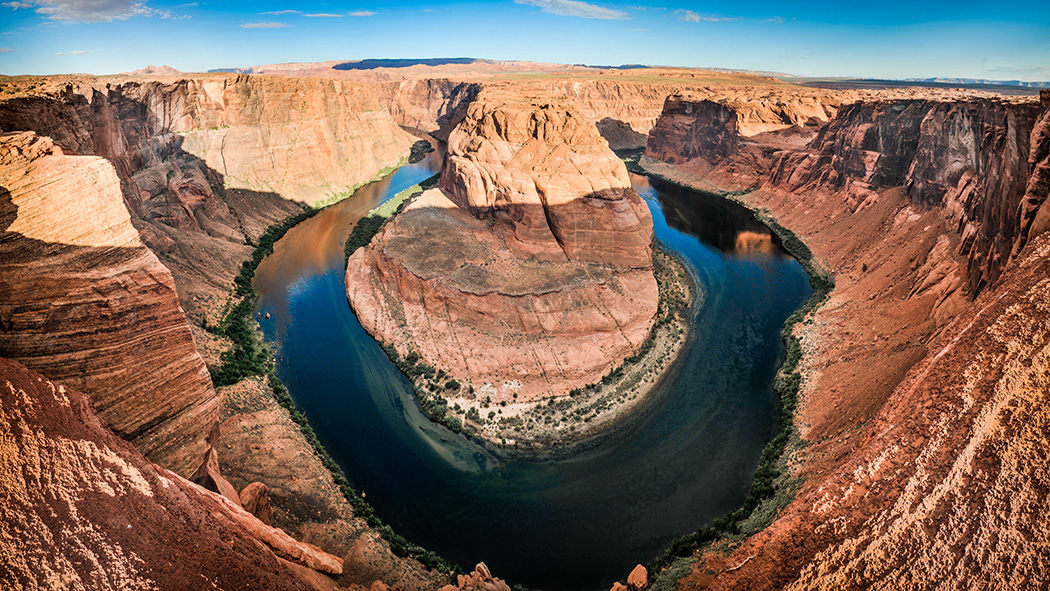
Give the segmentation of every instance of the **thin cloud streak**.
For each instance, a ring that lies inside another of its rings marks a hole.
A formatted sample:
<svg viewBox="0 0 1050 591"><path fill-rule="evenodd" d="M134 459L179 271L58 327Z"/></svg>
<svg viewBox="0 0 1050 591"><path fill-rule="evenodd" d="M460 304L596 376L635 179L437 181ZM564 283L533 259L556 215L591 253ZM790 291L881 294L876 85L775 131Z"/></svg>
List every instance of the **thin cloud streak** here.
<svg viewBox="0 0 1050 591"><path fill-rule="evenodd" d="M289 28L292 26L285 23L279 22L256 22L254 23L247 23L239 25L242 29L272 29Z"/></svg>
<svg viewBox="0 0 1050 591"><path fill-rule="evenodd" d="M675 14L679 20L687 22L729 22L739 20L737 18L705 16L697 13L691 10L682 10L680 9L675 11Z"/></svg>
<svg viewBox="0 0 1050 591"><path fill-rule="evenodd" d="M567 16L590 19L609 20L627 20L630 16L625 12L603 7L576 0L513 0L517 4L540 8L542 12L562 16Z"/></svg>

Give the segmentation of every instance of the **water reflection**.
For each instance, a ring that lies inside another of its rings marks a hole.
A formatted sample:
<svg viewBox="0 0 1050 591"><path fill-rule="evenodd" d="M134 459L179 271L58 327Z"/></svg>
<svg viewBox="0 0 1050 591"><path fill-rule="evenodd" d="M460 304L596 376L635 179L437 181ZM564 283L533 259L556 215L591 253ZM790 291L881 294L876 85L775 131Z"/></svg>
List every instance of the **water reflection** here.
<svg viewBox="0 0 1050 591"><path fill-rule="evenodd" d="M682 232L700 237L703 242L723 252L742 257L757 256L767 256L784 257L788 256L783 249L778 238L747 209L714 195L695 192L663 181L653 180L650 187L659 193L660 208L670 227ZM637 185L644 187L649 183Z"/></svg>

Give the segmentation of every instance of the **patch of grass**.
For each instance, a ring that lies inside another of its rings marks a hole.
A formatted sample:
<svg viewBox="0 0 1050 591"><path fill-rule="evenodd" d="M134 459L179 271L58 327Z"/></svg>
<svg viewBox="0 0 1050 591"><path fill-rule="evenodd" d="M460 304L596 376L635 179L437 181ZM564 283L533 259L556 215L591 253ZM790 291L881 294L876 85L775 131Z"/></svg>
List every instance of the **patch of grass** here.
<svg viewBox="0 0 1050 591"><path fill-rule="evenodd" d="M437 184L439 175L435 175L418 184L406 189L372 210L355 225L344 247L345 261L358 249L367 245L383 227L387 221L401 211L408 199L417 195Z"/></svg>

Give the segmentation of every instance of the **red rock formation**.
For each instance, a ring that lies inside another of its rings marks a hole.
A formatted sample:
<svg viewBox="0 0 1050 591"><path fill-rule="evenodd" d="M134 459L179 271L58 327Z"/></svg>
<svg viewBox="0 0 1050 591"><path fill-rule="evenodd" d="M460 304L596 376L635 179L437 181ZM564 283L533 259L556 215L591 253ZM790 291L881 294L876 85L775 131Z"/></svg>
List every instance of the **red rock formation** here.
<svg viewBox="0 0 1050 591"><path fill-rule="evenodd" d="M256 237L270 224L300 210L290 199L315 204L372 178L378 170L395 165L407 155L414 138L400 129L382 107L380 90L368 85L320 80L239 76L211 76L162 82L76 80L68 85L42 90L41 96L17 98L0 102L0 130L30 130L53 138L65 151L102 156L114 163L131 215L146 245L162 258L175 277L183 306L199 321L204 321L203 298L222 299L241 263L251 252L247 239Z"/></svg>
<svg viewBox="0 0 1050 591"><path fill-rule="evenodd" d="M570 108L495 102L473 103L465 120L451 133L441 188L419 196L376 237L370 246L352 255L347 270L348 296L363 326L380 341L394 345L403 355L413 351L467 384L515 390L523 401L564 393L593 382L639 348L649 334L659 297L651 266L652 222L646 206L631 188L624 165L608 149L591 124Z"/></svg>
<svg viewBox="0 0 1050 591"><path fill-rule="evenodd" d="M972 99L883 101L844 108L804 153L783 153L774 182L744 198L753 206L768 209L809 243L817 257L838 275L831 301L802 332L808 360L805 394L796 422L809 445L796 468L808 478L799 497L769 526L728 556L710 555L680 586L687 589L1036 588L1049 584L1050 563L1042 550L1047 516L1040 501L1048 466L1037 450L1047 438L1046 393L1050 391L1050 325L1050 237L1034 222L1046 195L1040 164L1047 153L1046 113L1036 121L1031 100ZM959 296L956 285L965 281L981 292L974 302ZM959 243L963 273L951 256Z"/></svg>
<svg viewBox="0 0 1050 591"><path fill-rule="evenodd" d="M651 267L652 219L645 204L632 189L624 164L605 146L591 122L565 107L473 102L464 121L450 134L440 186L452 201L478 218L496 217L509 223L514 233L508 237L510 248L541 260L591 262L626 267Z"/></svg>
<svg viewBox="0 0 1050 591"><path fill-rule="evenodd" d="M468 575L458 575L456 585L447 585L438 590L440 591L510 591L510 586L500 579L493 577L486 564L482 562L477 564L474 570Z"/></svg>
<svg viewBox="0 0 1050 591"><path fill-rule="evenodd" d="M1050 230L1050 206L1046 205L1050 189L1050 89L1041 91L1041 106L1042 112L1031 134L1028 164L1030 172L1024 198L1019 207L1020 228L1014 243L1011 258L1015 258L1027 243L1029 238Z"/></svg>
<svg viewBox="0 0 1050 591"><path fill-rule="evenodd" d="M219 494L236 503L243 505L240 497L235 488L221 475L218 459L218 453L215 447L220 435L220 424L216 422L207 440L208 447L196 471L189 477L190 481L206 489ZM249 513L256 513L249 509Z"/></svg>
<svg viewBox="0 0 1050 591"><path fill-rule="evenodd" d="M1038 107L1029 101L998 99L939 101L915 99L857 103L844 107L804 151L785 153L777 163L770 180L774 185L795 192L819 190L843 192L852 208L862 207L883 189L904 185L908 198L922 206L941 206L962 236L961 252L968 260L969 285L975 292L994 282L1006 265L1020 230L1015 216L1028 180L1028 145Z"/></svg>
<svg viewBox="0 0 1050 591"><path fill-rule="evenodd" d="M152 252L141 243L122 201L119 181L110 163L98 157L64 156L48 140L30 133L0 134L0 348L1 355L20 361L35 370L89 393L104 419L118 434L134 442L142 452L175 469L186 469L201 452L201 432L218 418L218 401L178 301L172 276Z"/></svg>
<svg viewBox="0 0 1050 591"><path fill-rule="evenodd" d="M338 574L342 562L265 525L228 500L203 489L147 461L134 448L105 429L86 396L48 380L13 361L0 359L0 487L5 501L0 506L0 587L14 589L88 588L97 589L159 588L166 589L224 588L269 590L306 588L260 539L288 558Z"/></svg>
<svg viewBox="0 0 1050 591"><path fill-rule="evenodd" d="M650 133L647 144L646 155L671 164L683 164L700 157L715 166L736 152L740 135L738 129L738 113L720 102L704 99L697 100L675 95L666 99L660 119Z"/></svg>
<svg viewBox="0 0 1050 591"><path fill-rule="evenodd" d="M272 525L273 509L269 500L269 493L266 485L260 482L252 482L239 492L239 501L242 507L247 511L258 518L261 522L267 525Z"/></svg>

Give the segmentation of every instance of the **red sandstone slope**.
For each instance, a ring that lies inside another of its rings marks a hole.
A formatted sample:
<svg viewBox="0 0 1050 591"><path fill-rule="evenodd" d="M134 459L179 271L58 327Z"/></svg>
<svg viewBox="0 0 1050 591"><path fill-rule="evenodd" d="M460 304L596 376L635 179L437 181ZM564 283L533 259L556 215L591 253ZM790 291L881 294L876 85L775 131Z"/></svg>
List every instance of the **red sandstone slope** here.
<svg viewBox="0 0 1050 591"><path fill-rule="evenodd" d="M0 359L0 514L0 587L7 589L36 589L81 588L103 590L148 589L308 589L292 572L306 572L303 566L291 571L259 539L279 539L287 557L302 555L338 561L265 525L229 501L146 461L131 445L110 433L96 416L87 397L43 377L10 360Z"/></svg>
<svg viewBox="0 0 1050 591"><path fill-rule="evenodd" d="M118 434L134 442L142 452L175 469L187 469L202 450L200 437L218 417L218 401L179 304L172 275L139 239L123 203L119 182L111 164L99 157L63 156L49 140L30 133L0 134L0 346L0 355L19 360L35 370L89 393L105 419Z"/></svg>
<svg viewBox="0 0 1050 591"><path fill-rule="evenodd" d="M451 133L441 187L416 199L366 247L349 258L347 274L348 297L364 327L380 341L394 345L403 355L415 350L426 362L477 388L516 392L522 402L555 395L593 383L641 346L652 327L659 298L651 260L652 221L646 206L631 188L625 166L608 148L592 124L569 107L512 102L493 97L473 102L464 121Z"/></svg>
<svg viewBox="0 0 1050 591"><path fill-rule="evenodd" d="M778 154L776 174L765 188L743 197L750 205L770 210L786 226L798 232L838 280L830 301L801 330L807 354L805 395L795 423L809 444L801 453L795 470L808 477L800 495L773 524L727 556L704 555L704 564L682 582L683 588L754 589L931 588L1041 588L1050 584L1045 506L1050 378L1050 239L1034 220L1045 201L1046 110L1050 107L1050 93L1046 93L1038 122L1032 102L991 99L878 101L845 107L806 149ZM660 171L692 183L718 183L725 170L692 168L694 175L665 165ZM975 302L961 297L961 284L982 290Z"/></svg>

